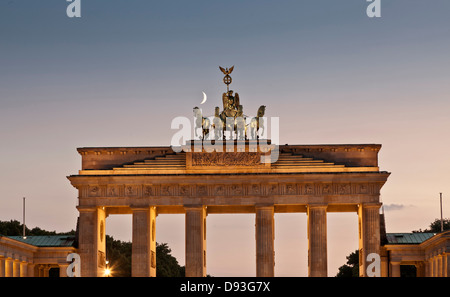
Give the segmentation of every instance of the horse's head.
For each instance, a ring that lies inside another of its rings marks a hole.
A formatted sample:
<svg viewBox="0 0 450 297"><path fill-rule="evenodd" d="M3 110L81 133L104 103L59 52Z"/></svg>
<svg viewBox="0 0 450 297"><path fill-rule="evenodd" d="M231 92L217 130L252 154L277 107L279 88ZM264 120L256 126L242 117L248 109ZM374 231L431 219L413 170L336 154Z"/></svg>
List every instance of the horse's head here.
<svg viewBox="0 0 450 297"><path fill-rule="evenodd" d="M193 109L193 113L195 117L200 116L201 116L201 109L197 107L194 107Z"/></svg>
<svg viewBox="0 0 450 297"><path fill-rule="evenodd" d="M257 115L259 117L263 117L265 113L265 109L266 107L265 105L261 105L258 110Z"/></svg>

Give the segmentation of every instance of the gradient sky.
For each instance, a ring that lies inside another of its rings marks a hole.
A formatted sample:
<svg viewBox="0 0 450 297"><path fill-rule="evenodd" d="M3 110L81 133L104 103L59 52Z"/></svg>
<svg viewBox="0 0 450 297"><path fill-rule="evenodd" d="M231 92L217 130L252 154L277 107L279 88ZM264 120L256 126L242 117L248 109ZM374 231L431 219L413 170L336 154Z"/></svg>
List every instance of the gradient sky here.
<svg viewBox="0 0 450 297"><path fill-rule="evenodd" d="M82 168L76 147L107 146L150 146L169 145L174 131L169 126L175 116L191 116L193 107L200 104L203 90L209 99L202 107L206 114L213 114L225 88L218 66L235 66L231 88L239 93L246 114L254 115L259 105L266 105L266 116L280 117L280 143L297 144L378 143L383 145L379 155L380 169L392 173L382 192L388 232L408 232L425 228L439 216L439 192L444 192L444 217L449 217L450 116L450 2L446 0L381 0L381 18L371 19L366 14L367 1L361 0L253 1L245 0L217 1L81 0L81 18L71 19L66 16L67 1L0 0L0 220L22 219L22 197L27 197L27 226L59 231L74 230L77 216L77 193L66 178ZM214 276L255 276L254 215L208 215L208 273ZM276 214L276 276L307 276L306 214ZM357 217L354 213L328 214L328 274L334 276L347 255L358 248ZM167 242L180 263L184 266L184 217L180 215L160 215L157 219L157 242ZM107 220L107 233L121 240L131 240L131 216L110 216Z"/></svg>

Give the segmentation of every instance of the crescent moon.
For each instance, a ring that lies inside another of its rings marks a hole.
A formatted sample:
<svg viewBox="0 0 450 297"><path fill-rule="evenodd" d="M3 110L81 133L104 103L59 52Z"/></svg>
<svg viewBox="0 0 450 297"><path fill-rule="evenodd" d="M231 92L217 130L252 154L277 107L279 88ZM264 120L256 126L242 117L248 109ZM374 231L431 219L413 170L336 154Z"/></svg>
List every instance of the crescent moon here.
<svg viewBox="0 0 450 297"><path fill-rule="evenodd" d="M203 95L203 101L200 103L203 104L207 101L207 96L204 91L203 93L202 91Z"/></svg>

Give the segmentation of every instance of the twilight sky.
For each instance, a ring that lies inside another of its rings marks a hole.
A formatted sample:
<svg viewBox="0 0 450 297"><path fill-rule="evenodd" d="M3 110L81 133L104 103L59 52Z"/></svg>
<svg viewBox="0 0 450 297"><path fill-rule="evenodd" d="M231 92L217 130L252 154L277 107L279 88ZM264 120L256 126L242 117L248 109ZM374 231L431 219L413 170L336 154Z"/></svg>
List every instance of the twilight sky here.
<svg viewBox="0 0 450 297"><path fill-rule="evenodd" d="M255 115L259 105L266 105L266 117L280 117L280 143L297 144L378 143L383 145L379 155L380 169L392 173L382 192L388 232L407 232L425 228L439 216L439 192L444 192L444 217L449 217L450 116L450 2L446 0L381 0L381 18L367 18L365 0L307 0L155 1L81 0L81 18L68 18L66 14L67 1L0 0L0 220L22 220L22 197L27 197L27 226L59 231L74 230L77 216L77 193L66 178L82 168L76 147L105 146L150 146L169 145L174 131L169 126L175 116L191 116L193 107L200 104L203 90L209 99L202 107L206 114L213 114L225 88L218 66L235 66L231 88L239 93L246 114ZM254 215L209 215L207 229L208 273L214 276L255 276ZM306 214L277 214L275 218L276 230L276 276L307 276ZM334 276L347 255L358 248L357 215L353 213L328 214L328 274ZM184 265L184 217L180 215L160 215L157 219L157 242L168 242L175 257ZM107 233L121 240L131 240L131 216L110 216L107 220Z"/></svg>

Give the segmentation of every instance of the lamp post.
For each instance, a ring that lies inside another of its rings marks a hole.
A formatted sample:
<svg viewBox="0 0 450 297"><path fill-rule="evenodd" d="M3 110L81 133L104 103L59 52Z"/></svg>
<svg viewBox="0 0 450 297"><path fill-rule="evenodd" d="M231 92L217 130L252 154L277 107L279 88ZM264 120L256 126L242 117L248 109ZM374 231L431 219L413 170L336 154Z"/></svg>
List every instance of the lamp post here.
<svg viewBox="0 0 450 297"><path fill-rule="evenodd" d="M106 277L110 277L111 273L111 271L109 267L109 261L107 260L104 262L106 263L105 274Z"/></svg>
<svg viewBox="0 0 450 297"><path fill-rule="evenodd" d="M444 230L443 224L443 220L442 205L442 193L440 193L440 210L441 222L440 220L441 226L441 232L445 231Z"/></svg>

